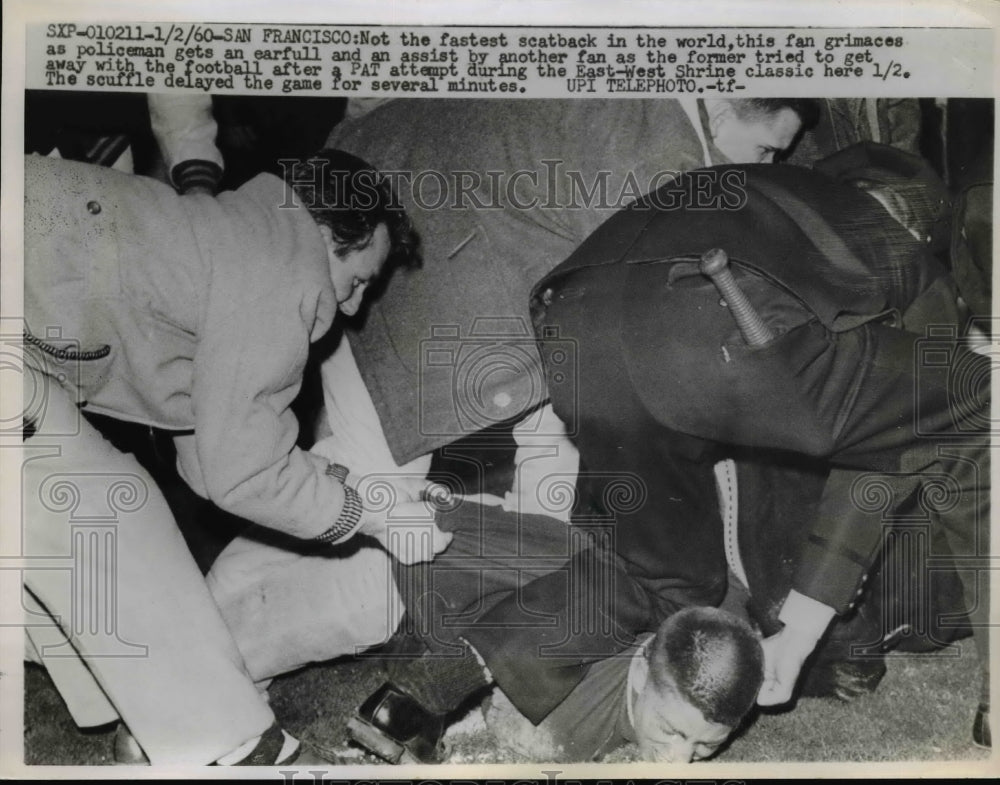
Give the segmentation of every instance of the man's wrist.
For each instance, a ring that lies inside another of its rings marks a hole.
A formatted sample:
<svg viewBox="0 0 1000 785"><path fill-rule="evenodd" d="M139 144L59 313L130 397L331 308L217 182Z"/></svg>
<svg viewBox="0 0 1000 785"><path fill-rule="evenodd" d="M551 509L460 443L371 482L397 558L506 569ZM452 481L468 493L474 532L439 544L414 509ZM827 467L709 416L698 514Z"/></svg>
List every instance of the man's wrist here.
<svg viewBox="0 0 1000 785"><path fill-rule="evenodd" d="M333 526L315 538L319 542L330 545L338 544L352 536L360 527L364 511L360 496L354 488L344 485L344 504Z"/></svg>
<svg viewBox="0 0 1000 785"><path fill-rule="evenodd" d="M823 635L835 613L834 608L800 593L793 589L789 593L782 607L778 618L785 625L785 629L802 636L817 640Z"/></svg>

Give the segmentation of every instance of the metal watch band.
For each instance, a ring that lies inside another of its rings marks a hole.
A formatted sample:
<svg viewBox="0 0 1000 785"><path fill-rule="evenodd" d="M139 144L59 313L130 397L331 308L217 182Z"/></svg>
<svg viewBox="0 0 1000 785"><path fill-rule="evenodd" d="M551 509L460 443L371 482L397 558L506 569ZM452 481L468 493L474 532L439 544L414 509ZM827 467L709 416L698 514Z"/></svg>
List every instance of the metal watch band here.
<svg viewBox="0 0 1000 785"><path fill-rule="evenodd" d="M344 490L345 495L344 504L339 516L333 526L323 533L315 538L316 541L331 545L336 544L350 536L357 528L360 523L363 510L363 506L359 495L355 489L345 485Z"/></svg>
<svg viewBox="0 0 1000 785"><path fill-rule="evenodd" d="M341 484L345 484L348 476L350 472L348 468L340 464L333 463L328 465L326 471L326 475L336 478Z"/></svg>

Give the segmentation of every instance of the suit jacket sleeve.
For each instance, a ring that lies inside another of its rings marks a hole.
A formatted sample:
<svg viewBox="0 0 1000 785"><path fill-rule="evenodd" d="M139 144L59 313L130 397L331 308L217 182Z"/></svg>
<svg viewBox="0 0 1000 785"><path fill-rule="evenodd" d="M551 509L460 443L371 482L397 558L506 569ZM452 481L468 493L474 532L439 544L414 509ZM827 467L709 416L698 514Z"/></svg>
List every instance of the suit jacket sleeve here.
<svg viewBox="0 0 1000 785"><path fill-rule="evenodd" d="M807 534L793 583L793 589L833 608L839 615L849 611L863 593L867 575L883 542L883 506L877 503L881 497L894 493L885 480L866 473L847 469L833 468L826 483L816 519Z"/></svg>
<svg viewBox="0 0 1000 785"><path fill-rule="evenodd" d="M807 535L793 586L800 592L833 608L840 614L851 610L864 593L867 575L884 544L897 505L916 492L921 479L918 472L880 474L835 467L831 472L823 493L817 515ZM902 326L909 332L923 335L929 325L959 324L954 283L949 275L935 278L910 302L902 313ZM934 454L918 441L908 455L908 468L926 470L934 463ZM918 374L911 384L924 381Z"/></svg>

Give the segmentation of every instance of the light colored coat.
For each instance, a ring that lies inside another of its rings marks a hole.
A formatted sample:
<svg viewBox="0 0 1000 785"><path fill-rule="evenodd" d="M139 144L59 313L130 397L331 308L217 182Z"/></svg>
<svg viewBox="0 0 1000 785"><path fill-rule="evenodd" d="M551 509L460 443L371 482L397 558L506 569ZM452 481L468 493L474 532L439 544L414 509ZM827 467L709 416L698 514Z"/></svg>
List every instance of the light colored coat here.
<svg viewBox="0 0 1000 785"><path fill-rule="evenodd" d="M180 471L195 489L231 513L303 538L316 536L332 526L343 504L343 486L325 475L326 462L295 447L298 425L290 406L298 392L310 342L323 336L333 323L337 308L325 245L313 219L280 179L262 174L238 190L217 197L181 196L157 181L86 164L30 156L25 159L25 328L35 337L57 347L86 352L110 348L105 357L54 363L50 354L27 344L26 359L73 391L86 410L176 431L194 431L193 439L178 439Z"/></svg>
<svg viewBox="0 0 1000 785"><path fill-rule="evenodd" d="M624 205L672 179L673 174L705 165L706 151L682 103L674 99L498 100L396 99L335 128L327 145L356 154L393 178L402 203L420 235L423 265L419 275L394 275L377 302L372 303L363 329L350 333L351 344L397 463L404 463L473 431L519 416L548 397L528 314L528 295L534 283L566 258L592 231Z"/></svg>

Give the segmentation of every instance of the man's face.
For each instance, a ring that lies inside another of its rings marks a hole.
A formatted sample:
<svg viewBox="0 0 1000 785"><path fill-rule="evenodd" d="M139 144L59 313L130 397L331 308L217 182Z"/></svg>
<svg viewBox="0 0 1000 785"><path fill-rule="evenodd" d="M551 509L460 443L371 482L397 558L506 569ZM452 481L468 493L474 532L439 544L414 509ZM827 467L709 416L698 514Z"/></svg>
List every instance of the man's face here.
<svg viewBox="0 0 1000 785"><path fill-rule="evenodd" d="M801 120L795 111L787 107L771 113L741 117L731 104L718 117L713 130L713 140L717 148L733 163L773 163L776 154L790 148L801 127Z"/></svg>
<svg viewBox="0 0 1000 785"><path fill-rule="evenodd" d="M643 761L685 763L710 757L729 736L733 728L706 720L701 711L688 702L673 688L662 690L654 689L651 681L647 683L637 697L634 709L635 730Z"/></svg>
<svg viewBox="0 0 1000 785"><path fill-rule="evenodd" d="M359 310L366 289L371 280L378 276L388 256L390 245L389 235L385 224L378 224L369 243L363 248L349 251L339 255L339 247L327 228L323 227L324 237L327 241L328 254L333 284L339 310L347 316L353 315Z"/></svg>

